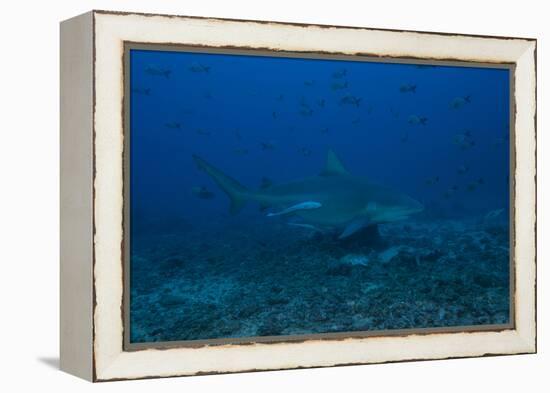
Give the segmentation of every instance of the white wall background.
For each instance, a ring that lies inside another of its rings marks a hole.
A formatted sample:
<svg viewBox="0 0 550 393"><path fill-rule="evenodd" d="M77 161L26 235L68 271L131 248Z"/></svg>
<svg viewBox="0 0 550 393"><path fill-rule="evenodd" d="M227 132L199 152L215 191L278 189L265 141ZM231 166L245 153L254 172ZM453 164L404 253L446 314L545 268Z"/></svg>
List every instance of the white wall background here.
<svg viewBox="0 0 550 393"><path fill-rule="evenodd" d="M370 392L406 391L411 392L505 392L520 391L541 392L550 390L550 342L547 337L549 297L546 262L548 257L549 222L547 170L550 156L545 156L549 142L545 125L545 106L549 86L545 71L550 65L548 50L550 29L544 1L442 0L321 1L201 0L176 1L164 0L40 1L18 0L4 3L0 15L0 357L0 390L5 392L30 390L64 391L149 392L156 390L186 392L216 392L347 391ZM58 99L58 22L91 9L101 9L343 25L495 35L538 37L538 151L539 185L538 235L539 286L538 314L539 354L519 356L348 367L110 383L92 385L58 371Z"/></svg>

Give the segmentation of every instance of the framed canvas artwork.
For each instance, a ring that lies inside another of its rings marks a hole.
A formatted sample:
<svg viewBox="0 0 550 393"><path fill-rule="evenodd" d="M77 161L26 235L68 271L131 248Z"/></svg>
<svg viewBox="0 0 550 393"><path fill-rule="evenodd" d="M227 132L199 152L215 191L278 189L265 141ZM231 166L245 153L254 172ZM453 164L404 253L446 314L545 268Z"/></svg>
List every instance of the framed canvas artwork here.
<svg viewBox="0 0 550 393"><path fill-rule="evenodd" d="M61 366L65 371L95 381L389 362L411 360L529 353L536 352L535 294L536 276L535 236L536 222L536 41L532 39L464 35L94 11L61 23Z"/></svg>

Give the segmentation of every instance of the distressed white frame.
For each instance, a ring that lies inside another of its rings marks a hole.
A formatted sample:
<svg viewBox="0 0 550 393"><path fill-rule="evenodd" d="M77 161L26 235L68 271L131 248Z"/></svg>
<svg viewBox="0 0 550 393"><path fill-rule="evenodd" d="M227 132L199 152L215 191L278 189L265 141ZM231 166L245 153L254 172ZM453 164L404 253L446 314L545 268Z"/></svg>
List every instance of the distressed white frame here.
<svg viewBox="0 0 550 393"><path fill-rule="evenodd" d="M93 19L92 36L94 51L93 86L95 107L93 113L93 159L95 164L93 214L95 233L93 237L93 290L95 301L93 307L92 360L87 353L82 361L86 370L91 367L91 379L87 373L81 373L85 378L96 380L128 379L161 376L175 376L211 373L331 366L335 365L506 354L531 353L536 352L536 249L535 245L536 213L536 41L531 39L516 39L334 27L135 14L92 12L85 17ZM464 332L325 340L312 339L301 343L279 343L243 345L226 345L194 348L146 349L127 352L123 351L123 317L122 313L123 283L122 243L123 229L123 54L125 41L144 43L218 46L306 52L328 52L409 58L418 58L495 63L515 63L515 141L516 164L514 177L515 191L515 328L497 332Z"/></svg>

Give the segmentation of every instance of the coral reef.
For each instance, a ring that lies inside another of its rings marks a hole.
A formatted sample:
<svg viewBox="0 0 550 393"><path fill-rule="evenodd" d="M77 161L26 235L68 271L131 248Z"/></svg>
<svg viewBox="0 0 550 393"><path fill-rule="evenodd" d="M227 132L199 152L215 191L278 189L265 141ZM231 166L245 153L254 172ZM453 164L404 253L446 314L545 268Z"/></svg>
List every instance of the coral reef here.
<svg viewBox="0 0 550 393"><path fill-rule="evenodd" d="M131 342L144 342L362 331L393 329L444 327L508 323L509 318L510 292L509 236L506 223L497 223L471 219L387 224L342 241L331 235L323 235L281 225L261 226L262 230L252 233L250 227L254 222L228 230L221 225L217 228L187 228L179 233L148 235L134 239L136 245L131 261Z"/></svg>

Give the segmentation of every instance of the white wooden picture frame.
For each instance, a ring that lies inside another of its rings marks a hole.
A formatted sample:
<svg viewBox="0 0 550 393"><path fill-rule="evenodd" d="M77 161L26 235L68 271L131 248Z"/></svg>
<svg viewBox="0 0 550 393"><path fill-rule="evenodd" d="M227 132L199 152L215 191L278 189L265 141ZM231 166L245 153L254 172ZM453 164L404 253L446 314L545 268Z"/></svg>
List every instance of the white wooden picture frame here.
<svg viewBox="0 0 550 393"><path fill-rule="evenodd" d="M100 381L329 366L531 353L536 351L536 39L477 36L333 26L308 25L193 17L93 11L63 22L61 28L61 369L91 381ZM514 132L511 139L514 166L510 176L513 200L512 221L514 297L513 325L506 329L479 331L439 331L358 337L309 338L302 340L283 342L229 343L188 347L124 349L124 253L123 226L124 204L124 52L126 43L193 46L313 54L329 54L347 56L371 56L389 59L413 59L424 62L437 61L507 64L513 67Z"/></svg>

